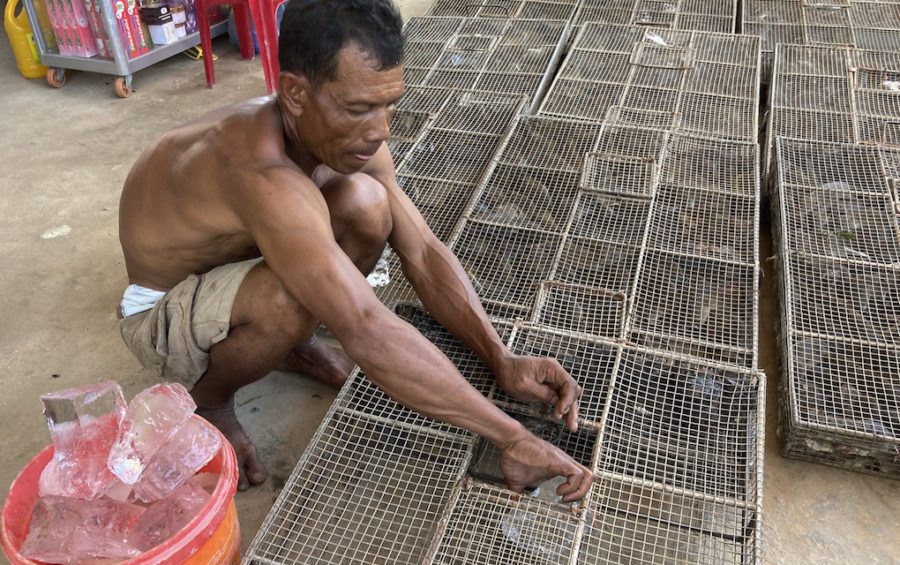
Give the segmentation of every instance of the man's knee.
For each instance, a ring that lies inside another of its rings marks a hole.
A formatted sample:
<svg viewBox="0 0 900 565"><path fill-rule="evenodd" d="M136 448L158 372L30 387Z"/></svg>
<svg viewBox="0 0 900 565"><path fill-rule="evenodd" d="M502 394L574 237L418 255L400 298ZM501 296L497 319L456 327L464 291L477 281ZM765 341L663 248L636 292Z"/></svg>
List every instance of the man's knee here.
<svg viewBox="0 0 900 565"><path fill-rule="evenodd" d="M232 322L240 325L251 324L260 332L270 335L275 339L283 339L287 343L294 343L308 336L311 327L315 325L310 319L310 314L291 294L265 261L261 261L249 272L242 285L235 300Z"/></svg>
<svg viewBox="0 0 900 565"><path fill-rule="evenodd" d="M387 190L382 184L369 175L362 173L357 173L343 177L324 191L329 207L336 239L340 241L347 237L376 244L386 242L392 228L392 221Z"/></svg>

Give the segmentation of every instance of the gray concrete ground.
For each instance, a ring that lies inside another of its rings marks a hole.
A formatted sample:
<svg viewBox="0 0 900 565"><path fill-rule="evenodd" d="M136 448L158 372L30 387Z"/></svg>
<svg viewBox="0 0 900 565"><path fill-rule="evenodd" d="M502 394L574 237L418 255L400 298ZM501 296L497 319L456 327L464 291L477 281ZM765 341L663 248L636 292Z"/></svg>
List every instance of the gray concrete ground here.
<svg viewBox="0 0 900 565"><path fill-rule="evenodd" d="M0 478L3 495L20 468L49 441L37 396L48 391L112 378L122 383L128 398L154 381L126 351L117 331L114 308L127 281L117 237L117 204L123 179L142 147L161 132L223 104L265 94L260 61L242 61L236 49L218 39L217 86L211 90L205 86L202 64L180 55L135 75L135 93L128 101L114 98L110 77L84 73L73 74L64 90L50 90L43 80L26 81L18 76L8 43L0 39L0 256L4 259L0 272L0 452L5 453ZM767 262L763 288L761 359L769 375L763 538L765 563L900 563L900 483L782 458L777 451L775 410L778 373L774 350L775 307L771 291L772 271ZM245 544L250 541L334 397L334 391L303 377L275 372L238 395L238 412L269 466L270 478L264 485L236 496ZM398 2L406 17L422 14L430 0ZM765 236L764 257L771 253Z"/></svg>

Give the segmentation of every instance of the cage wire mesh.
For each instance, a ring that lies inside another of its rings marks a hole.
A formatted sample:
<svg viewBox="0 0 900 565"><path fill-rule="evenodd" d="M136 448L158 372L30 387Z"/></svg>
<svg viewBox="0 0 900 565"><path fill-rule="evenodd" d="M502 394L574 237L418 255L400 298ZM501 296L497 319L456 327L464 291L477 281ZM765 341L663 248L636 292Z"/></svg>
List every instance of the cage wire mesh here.
<svg viewBox="0 0 900 565"><path fill-rule="evenodd" d="M856 47L860 49L882 51L900 51L900 2L888 0L742 0L741 11L741 33L760 36L762 43L762 82L769 83L776 45L783 44Z"/></svg>
<svg viewBox="0 0 900 565"><path fill-rule="evenodd" d="M878 147L778 138L776 142L777 164L777 189L774 210L780 274L783 331L782 336L786 382L782 389L781 442L786 456L821 462L853 470L900 478L900 287L900 225L888 175L893 166L885 162L886 150Z"/></svg>
<svg viewBox="0 0 900 565"><path fill-rule="evenodd" d="M582 0L574 20L575 25L580 26L588 22L611 24L635 25L692 31L734 33L737 14L737 0Z"/></svg>
<svg viewBox="0 0 900 565"><path fill-rule="evenodd" d="M430 17L465 17L556 20L571 20L574 16L580 2L576 0L435 0L426 15Z"/></svg>
<svg viewBox="0 0 900 565"><path fill-rule="evenodd" d="M528 96L530 108L537 105L561 57L563 47L569 36L569 24L567 20L447 17L417 17L409 20L404 29L406 40L404 63L404 80L409 85L424 85L448 89L467 90L471 89Z"/></svg>
<svg viewBox="0 0 900 565"><path fill-rule="evenodd" d="M772 157L775 139L781 137L843 143L855 143L877 145L890 149L900 150L900 52L874 51L835 46L778 45L776 49L772 83L770 87L770 121L767 134L765 176L771 185ZM896 34L900 36L899 22Z"/></svg>
<svg viewBox="0 0 900 565"><path fill-rule="evenodd" d="M759 39L755 37L593 23L587 23L581 29L539 109L539 114L597 122L609 119L612 112L620 119L639 119L642 125L736 141L755 141L757 136L759 92Z"/></svg>

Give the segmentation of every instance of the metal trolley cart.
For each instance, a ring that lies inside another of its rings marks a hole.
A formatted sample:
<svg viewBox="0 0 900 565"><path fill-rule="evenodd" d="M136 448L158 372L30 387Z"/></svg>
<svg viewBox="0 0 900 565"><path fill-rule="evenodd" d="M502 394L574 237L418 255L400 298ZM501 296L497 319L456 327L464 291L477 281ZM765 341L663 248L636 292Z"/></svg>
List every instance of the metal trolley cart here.
<svg viewBox="0 0 900 565"><path fill-rule="evenodd" d="M22 0L32 26L33 35L43 63L50 68L47 74L47 84L54 88L60 88L66 84L66 71L71 69L111 75L115 75L114 88L116 95L122 98L128 98L133 91L132 81L134 73L177 54L200 43L200 33L195 32L166 45L154 46L146 53L130 58L123 44L123 40L118 31L112 2L99 2L101 21L109 38L109 48L111 59L98 56L88 57L61 54L58 49L48 43L41 28L36 3L45 0ZM210 26L211 36L215 37L227 32L227 21L223 21Z"/></svg>

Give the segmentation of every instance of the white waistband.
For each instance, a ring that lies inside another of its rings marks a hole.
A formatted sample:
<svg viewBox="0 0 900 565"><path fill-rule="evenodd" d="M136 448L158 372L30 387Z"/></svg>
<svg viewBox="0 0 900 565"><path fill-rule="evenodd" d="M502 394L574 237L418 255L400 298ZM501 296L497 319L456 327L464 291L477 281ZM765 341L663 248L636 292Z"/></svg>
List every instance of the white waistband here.
<svg viewBox="0 0 900 565"><path fill-rule="evenodd" d="M120 309L123 317L127 317L142 312L152 309L167 292L147 288L135 284L131 284L126 288L120 305Z"/></svg>

